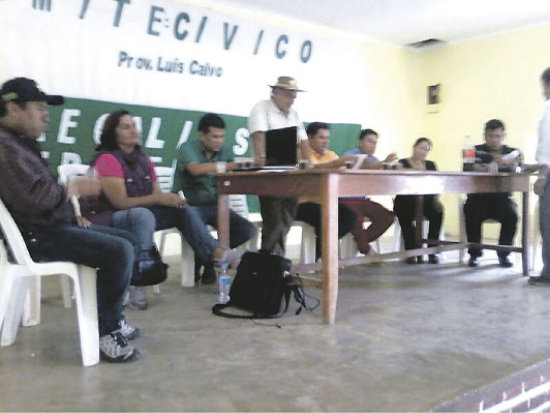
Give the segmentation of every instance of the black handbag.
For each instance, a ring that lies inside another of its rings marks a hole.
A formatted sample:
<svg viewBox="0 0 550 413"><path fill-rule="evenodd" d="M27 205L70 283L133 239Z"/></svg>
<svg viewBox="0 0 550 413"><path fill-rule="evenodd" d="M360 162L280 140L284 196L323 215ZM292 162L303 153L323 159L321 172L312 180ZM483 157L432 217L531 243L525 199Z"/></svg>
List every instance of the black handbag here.
<svg viewBox="0 0 550 413"><path fill-rule="evenodd" d="M164 281L167 277L167 272L168 266L162 260L159 251L154 245L150 250L144 250L139 253L134 265L134 270L130 284L134 286L147 286L156 285Z"/></svg>
<svg viewBox="0 0 550 413"><path fill-rule="evenodd" d="M291 261L283 257L262 252L246 252L242 257L237 269L237 272L230 289L230 301L226 304L217 304L213 306L212 310L215 315L231 318L244 318L248 319L267 318L278 318L288 310L292 294L300 306L295 314L299 314L303 308L313 310L318 304L312 308L307 306L305 300L305 294L299 277L290 275ZM233 307L250 312L252 314L233 314L222 311L228 307Z"/></svg>

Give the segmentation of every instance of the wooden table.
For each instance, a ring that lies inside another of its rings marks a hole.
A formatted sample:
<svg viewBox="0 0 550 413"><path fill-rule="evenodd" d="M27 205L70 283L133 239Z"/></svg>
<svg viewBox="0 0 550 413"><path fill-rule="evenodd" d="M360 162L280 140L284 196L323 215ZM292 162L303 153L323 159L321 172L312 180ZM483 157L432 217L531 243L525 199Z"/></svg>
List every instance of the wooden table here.
<svg viewBox="0 0 550 413"><path fill-rule="evenodd" d="M523 274L528 275L528 223L529 175L503 173L491 175L486 173L468 172L417 171L371 170L333 170L315 169L278 172L230 172L218 175L218 232L221 244L225 246L229 245L229 194L249 194L273 196L317 196L321 205L322 222L329 224L322 227L322 264L310 264L306 266L293 266L293 271L307 268L322 269L320 283L322 290L322 316L325 323L333 324L335 319L338 289L338 265L349 265L375 261L373 257L361 257L338 261L338 197L373 195L414 195L458 193L507 192L522 191L522 233L521 248L507 247L495 247L495 249L506 249L522 253ZM438 251L468 247L469 243L459 242L444 242L439 245L421 249L420 253L432 253ZM381 255L377 259L419 255L419 249ZM416 226L420 231L421 225Z"/></svg>

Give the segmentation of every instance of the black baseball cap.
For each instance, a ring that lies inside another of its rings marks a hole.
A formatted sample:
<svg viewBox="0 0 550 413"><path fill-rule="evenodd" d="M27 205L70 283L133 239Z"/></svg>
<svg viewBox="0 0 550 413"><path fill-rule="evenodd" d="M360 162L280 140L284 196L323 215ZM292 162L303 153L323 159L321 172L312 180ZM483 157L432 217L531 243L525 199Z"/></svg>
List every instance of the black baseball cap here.
<svg viewBox="0 0 550 413"><path fill-rule="evenodd" d="M31 101L45 102L50 105L56 106L64 104L64 100L63 96L57 95L48 95L38 88L37 83L31 79L20 77L6 81L2 86L0 90L0 98L3 102L7 102L11 101L16 102L33 102Z"/></svg>

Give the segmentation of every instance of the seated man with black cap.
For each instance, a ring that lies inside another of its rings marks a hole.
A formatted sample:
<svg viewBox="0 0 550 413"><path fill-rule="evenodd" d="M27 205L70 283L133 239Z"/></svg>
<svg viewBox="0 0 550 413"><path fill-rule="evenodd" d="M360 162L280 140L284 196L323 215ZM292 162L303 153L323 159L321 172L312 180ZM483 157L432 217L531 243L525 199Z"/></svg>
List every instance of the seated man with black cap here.
<svg viewBox="0 0 550 413"><path fill-rule="evenodd" d="M86 228L78 225L69 198L73 194L88 195L99 191L99 183L93 179L72 180L67 189L59 185L42 158L37 140L49 124L48 105L61 105L64 101L63 96L47 95L38 88L35 81L25 78L15 78L4 83L0 90L0 191L0 197L12 215L22 233L32 258L37 261L69 261L97 269L97 300L101 358L110 362L128 362L139 358L139 351L126 341L139 336L139 330L127 323L122 315L122 301L129 284L134 264L134 241L131 234L123 230L95 225Z"/></svg>

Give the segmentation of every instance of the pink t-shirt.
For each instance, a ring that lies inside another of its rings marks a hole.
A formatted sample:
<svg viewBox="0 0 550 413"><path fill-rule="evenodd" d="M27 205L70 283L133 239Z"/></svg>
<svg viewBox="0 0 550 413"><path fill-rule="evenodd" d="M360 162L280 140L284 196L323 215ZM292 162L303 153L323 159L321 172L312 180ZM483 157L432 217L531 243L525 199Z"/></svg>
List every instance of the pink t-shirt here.
<svg viewBox="0 0 550 413"><path fill-rule="evenodd" d="M107 153L108 154L103 154L97 157L95 161L94 166L99 176L104 177L113 177L124 178L123 168L121 164L115 156ZM151 181L156 183L157 179L157 175L155 170L154 165L150 158L148 157L149 162L151 170Z"/></svg>

